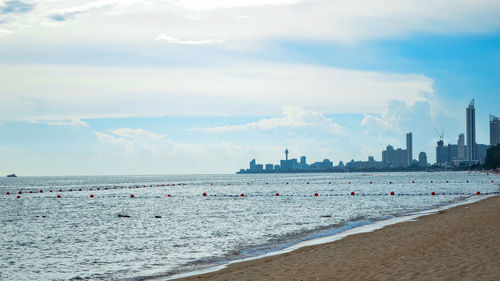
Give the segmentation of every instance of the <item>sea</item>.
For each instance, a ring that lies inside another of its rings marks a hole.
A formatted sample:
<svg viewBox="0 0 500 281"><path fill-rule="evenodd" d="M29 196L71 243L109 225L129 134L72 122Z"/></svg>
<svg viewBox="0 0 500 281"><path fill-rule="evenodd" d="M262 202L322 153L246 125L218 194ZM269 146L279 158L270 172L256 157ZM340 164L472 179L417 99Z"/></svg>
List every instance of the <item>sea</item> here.
<svg viewBox="0 0 500 281"><path fill-rule="evenodd" d="M319 239L382 221L498 193L500 175L475 172L387 172L380 173L253 174L237 175L179 175L30 177L0 178L0 280L164 280L187 273L217 267L239 260L258 257L289 248L304 242Z"/></svg>

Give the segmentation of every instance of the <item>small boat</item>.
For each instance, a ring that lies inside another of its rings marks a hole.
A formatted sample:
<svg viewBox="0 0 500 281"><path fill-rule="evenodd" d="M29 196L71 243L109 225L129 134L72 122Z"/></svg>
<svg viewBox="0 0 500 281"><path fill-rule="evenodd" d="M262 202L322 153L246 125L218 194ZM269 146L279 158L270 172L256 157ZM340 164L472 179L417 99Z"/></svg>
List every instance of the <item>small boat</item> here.
<svg viewBox="0 0 500 281"><path fill-rule="evenodd" d="M6 176L8 177L18 177L14 174L10 174L8 175Z"/></svg>

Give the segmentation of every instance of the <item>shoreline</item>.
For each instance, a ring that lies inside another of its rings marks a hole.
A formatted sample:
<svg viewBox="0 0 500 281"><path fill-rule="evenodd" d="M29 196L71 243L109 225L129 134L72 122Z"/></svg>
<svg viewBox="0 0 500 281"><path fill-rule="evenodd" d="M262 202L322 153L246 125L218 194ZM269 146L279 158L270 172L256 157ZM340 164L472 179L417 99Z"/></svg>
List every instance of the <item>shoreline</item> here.
<svg viewBox="0 0 500 281"><path fill-rule="evenodd" d="M481 206L481 202L500 201L500 197L497 195L489 195L479 197L471 197L463 201L442 206L432 209L411 213L406 215L378 221L368 224L348 229L334 235L303 241L281 250L270 252L264 255L257 256L231 261L225 264L173 275L168 277L155 277L145 279L147 280L198 280L202 279L211 280L231 280L235 279L242 280L285 280L290 278L296 279L300 276L300 279L315 279L304 271L302 271L304 275L292 275L286 276L286 270L281 268L285 265L294 262L288 257L291 256L302 261L305 259L314 260L321 263L326 262L320 257L302 257L303 253L316 249L335 247L339 244L353 243L347 241L362 239L368 239L376 234L394 231L394 229L405 228L404 225L428 221L430 217L441 216L446 213L454 213L459 209L469 209L469 206ZM277 268L271 268L267 273L256 273L253 269L261 269L263 265L268 265L270 261L278 264ZM335 275L329 275L330 269L326 272L318 275L329 276L325 279L335 279ZM498 276L500 279L500 262L498 262ZM344 278L352 279L357 277L346 275ZM292 268L301 267L302 263L298 263ZM496 204L500 211L500 202ZM495 241L500 243L500 238ZM246 270L241 271L242 267Z"/></svg>

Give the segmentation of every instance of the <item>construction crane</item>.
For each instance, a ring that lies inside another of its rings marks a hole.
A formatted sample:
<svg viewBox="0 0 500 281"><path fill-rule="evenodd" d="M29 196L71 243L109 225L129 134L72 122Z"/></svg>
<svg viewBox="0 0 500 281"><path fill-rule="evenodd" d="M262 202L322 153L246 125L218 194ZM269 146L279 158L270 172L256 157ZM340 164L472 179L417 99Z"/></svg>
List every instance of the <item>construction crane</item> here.
<svg viewBox="0 0 500 281"><path fill-rule="evenodd" d="M435 131L439 137L440 140L444 142L444 129L443 127L440 135L440 133L436 128Z"/></svg>

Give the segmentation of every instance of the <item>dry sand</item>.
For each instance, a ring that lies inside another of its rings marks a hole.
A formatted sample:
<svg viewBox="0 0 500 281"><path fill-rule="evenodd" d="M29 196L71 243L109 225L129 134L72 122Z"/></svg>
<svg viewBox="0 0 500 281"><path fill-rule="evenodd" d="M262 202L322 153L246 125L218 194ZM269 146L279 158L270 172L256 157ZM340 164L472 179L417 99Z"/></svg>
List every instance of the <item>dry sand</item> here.
<svg viewBox="0 0 500 281"><path fill-rule="evenodd" d="M184 278L179 280L500 280L500 197L496 196L472 204L459 206L433 215L421 217L415 221L392 225L371 233L356 234L335 242L302 248L285 254L239 263L235 263L220 271Z"/></svg>

